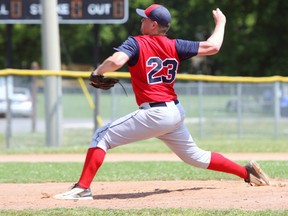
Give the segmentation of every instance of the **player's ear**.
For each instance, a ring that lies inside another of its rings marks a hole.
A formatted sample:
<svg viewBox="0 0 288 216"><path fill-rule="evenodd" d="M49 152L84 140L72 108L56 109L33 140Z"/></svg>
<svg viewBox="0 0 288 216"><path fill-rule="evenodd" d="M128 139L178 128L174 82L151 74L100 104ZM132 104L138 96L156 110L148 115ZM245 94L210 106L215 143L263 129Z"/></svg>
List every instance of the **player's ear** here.
<svg viewBox="0 0 288 216"><path fill-rule="evenodd" d="M158 25L157 21L153 21L152 26L151 26L153 30L157 30L155 31L159 32L159 23Z"/></svg>
<svg viewBox="0 0 288 216"><path fill-rule="evenodd" d="M155 28L159 27L158 26L158 25L157 21L153 21L152 23L152 27Z"/></svg>

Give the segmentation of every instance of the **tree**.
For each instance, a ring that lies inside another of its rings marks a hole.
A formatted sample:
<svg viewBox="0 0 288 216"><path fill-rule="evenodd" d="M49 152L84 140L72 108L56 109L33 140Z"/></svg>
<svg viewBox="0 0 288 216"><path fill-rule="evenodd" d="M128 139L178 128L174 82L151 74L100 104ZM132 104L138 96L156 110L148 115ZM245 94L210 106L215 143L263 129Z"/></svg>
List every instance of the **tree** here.
<svg viewBox="0 0 288 216"><path fill-rule="evenodd" d="M288 64L287 60L288 52L285 48L288 44L287 40L284 38L288 38L288 31L284 24L288 22L288 15L286 12L288 8L288 1L282 0L276 0L272 1L266 0L242 1L238 0L232 2L227 0L223 5L224 12L226 12L227 20L227 24L225 41L220 55L218 57L220 66L221 74L231 75L252 76L288 75L286 67L287 69Z"/></svg>
<svg viewBox="0 0 288 216"><path fill-rule="evenodd" d="M172 15L172 26L167 35L172 38L180 38L190 40L205 40L210 36L215 25L212 14L212 10L218 7L223 11L227 18L226 32L224 42L220 53L214 56L207 57L205 63L205 68L200 72L209 74L222 75L253 76L287 75L288 61L287 62L288 52L288 40L288 29L285 27L288 22L288 1L284 0L232 0L234 1L226 0L219 1L213 0L206 1L200 0L183 0L171 1L160 0L156 2L165 5L170 11ZM93 25L89 24L77 25L64 25L60 25L61 47L61 54L62 62L66 64L73 62L93 65L95 60L93 57L93 44L95 40L93 33ZM99 37L100 53L99 60L101 61L114 52L113 48L118 46L130 35L136 35L140 33L141 18L135 13L135 8L145 8L155 2L151 0L135 0L129 2L129 19L127 23L115 25L110 24L99 25L100 33ZM41 42L40 25L15 25L13 37L14 59L14 67L19 68L25 67L25 62L28 63L35 60L41 62ZM180 72L197 73L191 66L191 61L188 60L183 62L180 68ZM5 40L5 26L0 24L0 32L3 37L0 37L0 49L4 54ZM0 55L0 67L5 68L5 58ZM122 69L127 71L127 67Z"/></svg>

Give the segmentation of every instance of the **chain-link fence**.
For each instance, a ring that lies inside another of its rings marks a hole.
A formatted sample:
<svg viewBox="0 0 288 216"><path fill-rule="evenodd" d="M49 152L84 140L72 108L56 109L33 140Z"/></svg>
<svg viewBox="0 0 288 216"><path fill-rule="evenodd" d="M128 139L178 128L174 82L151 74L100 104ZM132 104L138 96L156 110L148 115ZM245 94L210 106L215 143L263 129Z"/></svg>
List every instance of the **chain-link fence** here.
<svg viewBox="0 0 288 216"><path fill-rule="evenodd" d="M288 138L288 82L278 80L269 82L253 81L240 82L207 80L196 77L190 80L188 78L182 79L181 78L175 83L175 88L181 103L186 111L186 124L194 138L222 139L233 138L237 139L252 138L258 139L263 138ZM129 79L121 79L122 84L126 90L127 96L121 86L117 85L109 91L95 90L85 82L86 94L77 77L70 77L66 75L62 79L61 107L62 111L61 129L63 129L63 143L84 142L89 142L94 130L95 123L104 124L135 110L138 109ZM13 90L15 94L27 94L22 101L12 97L10 101L11 117L7 118L6 108L2 109L7 101L4 95L4 89L8 89L6 85L7 76L0 76L0 113L0 145L8 147L19 147L24 139L29 139L31 143L45 145L45 136L47 128L45 117L45 76L13 76ZM99 112L95 118L95 108ZM93 104L95 107L91 105L91 99Z"/></svg>
<svg viewBox="0 0 288 216"><path fill-rule="evenodd" d="M274 83L244 83L198 82L189 81L185 82L178 81L175 85L175 88L181 103L184 107L186 111L186 124L194 137L203 138L248 138L283 137L288 139L288 84L276 82ZM134 104L134 100L127 100L120 86L117 86L108 94L112 101L106 106L111 108L109 116L114 119L130 111L127 107L130 103ZM128 83L125 87L129 95L133 95L131 87Z"/></svg>

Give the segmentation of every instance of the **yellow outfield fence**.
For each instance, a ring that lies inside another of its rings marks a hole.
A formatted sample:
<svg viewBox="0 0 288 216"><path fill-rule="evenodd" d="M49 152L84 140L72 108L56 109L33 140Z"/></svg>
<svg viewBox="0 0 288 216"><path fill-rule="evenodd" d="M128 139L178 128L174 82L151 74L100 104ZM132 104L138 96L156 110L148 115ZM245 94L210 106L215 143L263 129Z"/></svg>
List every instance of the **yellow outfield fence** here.
<svg viewBox="0 0 288 216"><path fill-rule="evenodd" d="M280 76L258 77L246 77L232 76L234 77L228 76L218 76L204 75L182 74L177 74L177 79L182 80L213 82L233 82L252 83L256 83L279 82L288 82L288 77ZM0 76L7 76L12 75L21 76L60 76L67 77L82 78L88 78L91 72L79 71L69 71L63 70L59 71L47 70L33 70L13 69L4 69L0 71ZM112 72L105 74L105 76L121 78L130 78L130 74L127 72Z"/></svg>

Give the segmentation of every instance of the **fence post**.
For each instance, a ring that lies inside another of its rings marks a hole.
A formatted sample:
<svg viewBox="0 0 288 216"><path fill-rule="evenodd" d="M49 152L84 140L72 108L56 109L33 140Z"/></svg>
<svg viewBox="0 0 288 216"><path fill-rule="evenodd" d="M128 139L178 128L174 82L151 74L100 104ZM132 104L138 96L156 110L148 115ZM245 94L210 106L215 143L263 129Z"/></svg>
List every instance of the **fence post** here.
<svg viewBox="0 0 288 216"><path fill-rule="evenodd" d="M32 114L31 118L32 123L31 130L34 134L36 132L37 116L37 91L38 93L37 86L37 77L33 75L31 83L32 107ZM40 68L38 62L34 61L31 64L31 69L34 70L39 70Z"/></svg>
<svg viewBox="0 0 288 216"><path fill-rule="evenodd" d="M242 135L242 115L243 111L242 106L243 108L242 103L242 83L237 83L237 134L239 139Z"/></svg>
<svg viewBox="0 0 288 216"><path fill-rule="evenodd" d="M116 115L117 109L117 103L116 99L117 100L116 90L117 86L116 88L111 88L111 110L112 108L111 113L112 113L111 117L112 117L111 121L113 121L118 117L116 116L117 114Z"/></svg>
<svg viewBox="0 0 288 216"><path fill-rule="evenodd" d="M94 24L93 27L93 32L94 42L93 51L94 67L97 68L100 63L99 60L99 26L98 24ZM94 101L95 99L94 116L94 130L96 130L99 126L98 117L100 112L99 108L100 94L101 94L100 89L97 89L95 92L95 96Z"/></svg>
<svg viewBox="0 0 288 216"><path fill-rule="evenodd" d="M278 130L280 115L280 99L281 95L280 84L279 82L275 82L274 85L274 135L277 139L278 135Z"/></svg>
<svg viewBox="0 0 288 216"><path fill-rule="evenodd" d="M96 131L99 126L99 123L97 118L99 115L99 109L100 105L99 107L100 95L100 89L97 89L93 92L95 92L94 95L94 104L95 104L93 112L94 122L94 131Z"/></svg>
<svg viewBox="0 0 288 216"><path fill-rule="evenodd" d="M7 104L6 111L6 148L10 148L11 144L12 130L12 116L11 103L11 99L13 92L13 77L11 76L6 76L5 95Z"/></svg>
<svg viewBox="0 0 288 216"><path fill-rule="evenodd" d="M202 124L203 118L202 120L203 116L203 107L202 103L203 97L203 83L204 82L200 81L198 83L198 113L199 123L198 127L199 125L198 132L199 138L201 139L203 134L201 133L203 133Z"/></svg>

